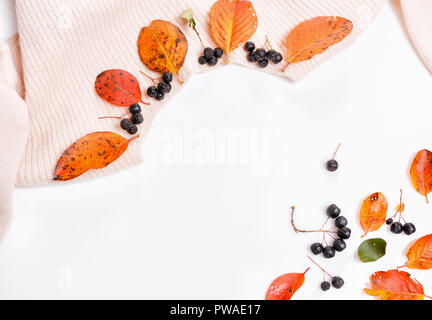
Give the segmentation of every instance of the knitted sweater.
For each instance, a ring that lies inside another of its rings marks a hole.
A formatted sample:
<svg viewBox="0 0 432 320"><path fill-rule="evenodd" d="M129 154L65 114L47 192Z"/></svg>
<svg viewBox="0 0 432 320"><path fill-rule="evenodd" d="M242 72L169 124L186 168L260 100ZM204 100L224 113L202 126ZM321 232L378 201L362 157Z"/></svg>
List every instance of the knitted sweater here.
<svg viewBox="0 0 432 320"><path fill-rule="evenodd" d="M150 83L139 74L140 69L152 74L142 63L137 52L137 38L142 27L147 26L155 19L168 20L180 27L189 41L189 51L180 75L186 81L195 73L207 71L208 67L199 65L197 61L202 49L197 37L180 17L181 13L188 8L193 8L196 21L204 43L215 46L208 32L208 13L215 0L56 0L16 0L16 8L19 38L15 37L8 42L0 42L0 132L0 191L0 230L0 238L10 216L10 200L13 186L37 186L51 183L56 162L66 148L82 136L95 131L113 131L122 134L118 120L98 120L100 116L125 114L124 109L111 106L96 95L93 84L97 75L105 69L124 69L137 76L143 87ZM345 40L310 60L289 66L285 73L281 73L281 66L272 66L265 70L271 73L297 81L328 59L352 43L374 20L385 0L253 0L259 21L258 30L253 39L257 43L264 43L267 34L274 48L284 53L283 41L291 30L302 21L317 16L330 15L341 16L351 20L355 29ZM111 165L101 170L92 170L77 179L82 180L115 172L141 163L140 143L133 143L122 157ZM151 106L144 108L145 122L139 127L143 142L155 117L168 99L163 102L152 102ZM256 68L245 61L244 52L238 50L231 54L230 61L251 68ZM407 6L409 2L427 2L428 0L406 0L402 3ZM181 85L174 85L173 94L181 89ZM412 20L412 14L408 12L408 19Z"/></svg>

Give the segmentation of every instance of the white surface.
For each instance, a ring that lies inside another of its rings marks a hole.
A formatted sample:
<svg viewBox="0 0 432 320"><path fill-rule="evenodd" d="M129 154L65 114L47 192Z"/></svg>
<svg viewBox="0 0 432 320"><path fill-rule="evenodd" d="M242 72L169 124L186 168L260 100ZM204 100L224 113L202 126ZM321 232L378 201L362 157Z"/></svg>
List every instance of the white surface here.
<svg viewBox="0 0 432 320"><path fill-rule="evenodd" d="M87 298L262 299L271 281L284 272L303 272L311 264L306 257L309 245L319 239L321 235L295 235L289 225L289 207L295 203L298 209L296 220L301 227L318 227L323 223L325 206L335 201L349 219L353 234L346 251L331 261L317 260L331 272L344 278L347 283L343 290L334 290L322 295L318 287L323 275L313 265L304 285L294 298L369 299L362 291L371 273L396 267L405 262L404 251L412 241L432 231L432 209L410 184L407 171L416 150L432 147L430 124L432 79L413 50L391 5L387 4L376 23L350 48L295 85L272 76L232 66L213 73L194 77L161 113L143 147L146 163L142 166L117 175L86 183L53 188L16 190L14 219L10 231L0 247L0 298ZM369 237L384 237L388 242L388 255L378 262L365 265L357 261L355 253L360 241L361 229L358 222L358 209L364 197L373 192L381 191L388 197L391 213L397 204L400 188L404 189L407 219L416 223L419 231L412 237L391 235L386 226ZM230 130L245 131L247 136L234 152L246 146L245 163L213 163L215 157L222 158L228 147L211 142ZM339 142L343 143L338 158L342 168L335 174L329 174L323 167ZM411 270L412 274L423 283L428 293L432 292L432 272ZM2 3L0 19L1 36L6 37L10 29Z"/></svg>

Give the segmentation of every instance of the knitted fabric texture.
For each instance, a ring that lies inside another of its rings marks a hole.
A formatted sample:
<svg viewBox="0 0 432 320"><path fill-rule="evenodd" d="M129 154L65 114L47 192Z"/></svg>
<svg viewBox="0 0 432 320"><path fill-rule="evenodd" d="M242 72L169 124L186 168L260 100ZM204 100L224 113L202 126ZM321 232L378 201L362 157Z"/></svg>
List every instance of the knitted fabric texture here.
<svg viewBox="0 0 432 320"><path fill-rule="evenodd" d="M30 132L24 156L18 173L17 186L32 186L52 183L53 171L58 158L69 145L86 134L97 131L113 131L123 134L117 120L98 121L98 117L109 114L120 115L125 114L125 109L111 106L96 95L93 85L96 77L103 70L116 68L126 70L137 76L143 87L149 84L148 80L139 74L140 69L151 74L141 62L137 52L137 38L142 27L148 26L154 18L171 21L182 29L189 42L189 52L180 76L186 81L194 73L208 71L208 67L198 65L197 60L202 49L196 36L180 16L183 11L192 7L204 43L214 46L208 31L208 13L215 0L130 0L126 1L110 0L55 0L17 0L17 13L26 91L25 97L30 119ZM354 24L354 30L350 36L324 53L307 62L292 64L283 75L280 66L272 66L266 71L297 81L320 64L346 47L374 20L384 0L290 0L254 0L254 4L259 20L259 28L253 39L256 43L264 43L267 34L275 48L284 53L283 42L289 31L302 21L317 16L336 15L351 19ZM117 161L103 170L93 170L77 179L81 180L112 173L142 162L139 143L133 143L125 154ZM144 108L145 121L140 130L143 142L153 120L163 104L153 101L151 106ZM252 67L246 60L243 50L239 49L231 55L230 62ZM176 83L172 96L182 87Z"/></svg>

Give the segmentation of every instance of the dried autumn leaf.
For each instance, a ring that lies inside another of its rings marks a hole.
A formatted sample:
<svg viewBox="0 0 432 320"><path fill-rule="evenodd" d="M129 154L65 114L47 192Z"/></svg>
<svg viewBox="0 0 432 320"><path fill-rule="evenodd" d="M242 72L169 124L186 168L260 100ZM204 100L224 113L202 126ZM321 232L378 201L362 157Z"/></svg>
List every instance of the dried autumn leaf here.
<svg viewBox="0 0 432 320"><path fill-rule="evenodd" d="M412 164L410 171L410 175L415 188L420 194L426 197L426 201L429 203L427 195L432 191L432 152L425 150L421 150L416 156Z"/></svg>
<svg viewBox="0 0 432 320"><path fill-rule="evenodd" d="M150 26L142 28L138 40L138 49L141 60L150 70L161 73L170 72L174 74L178 74L185 61L188 49L188 43L186 37L180 29L169 21L155 20L150 25Z"/></svg>
<svg viewBox="0 0 432 320"><path fill-rule="evenodd" d="M362 237L366 236L370 232L377 231L385 222L388 208L388 204L385 196L381 193L374 193L365 199L362 205L360 212L360 223L365 233Z"/></svg>
<svg viewBox="0 0 432 320"><path fill-rule="evenodd" d="M258 25L258 19L253 5L250 1L244 0L219 0L212 6L210 13L210 33L215 43L228 55L233 51L239 47L241 43L245 42L251 38L256 32Z"/></svg>
<svg viewBox="0 0 432 320"><path fill-rule="evenodd" d="M91 169L101 169L109 165L119 158L127 149L130 142L138 138L140 136L136 136L129 140L113 132L94 132L80 139L69 147L63 154L56 165L54 181L67 181L76 178Z"/></svg>
<svg viewBox="0 0 432 320"><path fill-rule="evenodd" d="M290 300L295 293L303 284L305 280L305 275L309 268L303 273L292 273L283 275L274 280L270 286L267 292L266 296L266 300Z"/></svg>
<svg viewBox="0 0 432 320"><path fill-rule="evenodd" d="M336 16L323 16L321 17L316 17L301 23L293 29L287 37L286 41L287 53L287 66L282 70L285 71L288 65L294 63L312 59L315 55L320 54L327 50L331 46L340 42L352 32L353 28L353 24L350 20Z"/></svg>
<svg viewBox="0 0 432 320"><path fill-rule="evenodd" d="M142 101L142 94L139 83L135 76L126 71L117 69L107 70L98 75L95 82L95 89L97 93L101 98L114 105L122 107L128 107L133 104L139 103L150 104Z"/></svg>
<svg viewBox="0 0 432 320"><path fill-rule="evenodd" d="M409 273L396 270L390 270L386 272L382 271L374 273L370 278L370 288L363 289L368 295L377 297L381 300L424 300L424 291L423 287L419 282L412 278Z"/></svg>
<svg viewBox="0 0 432 320"><path fill-rule="evenodd" d="M408 259L408 261L405 266L412 269L428 270L432 268L432 234L430 234L421 238L414 243L409 249L406 255Z"/></svg>

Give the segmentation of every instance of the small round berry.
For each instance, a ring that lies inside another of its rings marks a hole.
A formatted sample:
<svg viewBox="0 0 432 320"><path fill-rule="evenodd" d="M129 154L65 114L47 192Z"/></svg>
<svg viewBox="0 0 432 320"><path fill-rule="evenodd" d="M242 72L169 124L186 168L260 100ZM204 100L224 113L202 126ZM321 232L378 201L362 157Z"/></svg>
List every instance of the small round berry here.
<svg viewBox="0 0 432 320"><path fill-rule="evenodd" d="M269 63L267 59L262 59L264 60L259 60L258 62L258 66L262 68L266 68L267 67Z"/></svg>
<svg viewBox="0 0 432 320"><path fill-rule="evenodd" d="M249 42L246 42L244 47L246 51L251 52L253 52L255 49L255 44L253 42L247 41Z"/></svg>
<svg viewBox="0 0 432 320"><path fill-rule="evenodd" d="M334 172L338 170L339 166L338 162L336 160L332 159L333 160L329 160L326 164L327 170L331 172Z"/></svg>
<svg viewBox="0 0 432 320"><path fill-rule="evenodd" d="M404 231L406 235L410 235L416 232L416 228L414 224L410 223L406 223L403 227L403 231Z"/></svg>
<svg viewBox="0 0 432 320"><path fill-rule="evenodd" d="M328 246L324 248L323 251L324 258L329 259L335 257L336 252L334 248L330 246Z"/></svg>
<svg viewBox="0 0 432 320"><path fill-rule="evenodd" d="M162 78L163 82L164 82L168 84L170 84L172 82L173 78L173 76L171 72L167 72L163 74Z"/></svg>
<svg viewBox="0 0 432 320"><path fill-rule="evenodd" d="M253 53L249 53L247 58L249 62L253 63L257 62L257 60L254 54Z"/></svg>
<svg viewBox="0 0 432 320"><path fill-rule="evenodd" d="M267 59L272 61L276 57L277 53L275 50L271 49L272 50L267 51L266 55Z"/></svg>
<svg viewBox="0 0 432 320"><path fill-rule="evenodd" d="M134 114L131 118L131 122L136 125L142 124L144 121L144 116L143 118L142 114L138 113L136 114Z"/></svg>
<svg viewBox="0 0 432 320"><path fill-rule="evenodd" d="M315 255L321 254L322 253L324 248L323 247L321 243L315 243L311 245L311 252Z"/></svg>
<svg viewBox="0 0 432 320"><path fill-rule="evenodd" d="M337 218L341 213L340 207L339 209L335 204L333 204L329 206L326 211L327 216L333 219Z"/></svg>
<svg viewBox="0 0 432 320"><path fill-rule="evenodd" d="M257 60L262 60L266 58L266 51L263 49L258 49L253 52L253 53Z"/></svg>
<svg viewBox="0 0 432 320"><path fill-rule="evenodd" d="M142 111L141 108L139 104L134 104L129 107L129 112L132 114L142 113L140 112Z"/></svg>
<svg viewBox="0 0 432 320"><path fill-rule="evenodd" d="M171 86L170 84L163 82L162 82L158 84L158 91L165 94L170 92L172 87Z"/></svg>
<svg viewBox="0 0 432 320"><path fill-rule="evenodd" d="M338 230L337 234L339 238L345 240L350 238L351 236L351 229L344 227Z"/></svg>
<svg viewBox="0 0 432 320"><path fill-rule="evenodd" d="M320 286L323 292L324 291L328 291L330 289L331 285L328 281L323 281L325 282L322 282Z"/></svg>
<svg viewBox="0 0 432 320"><path fill-rule="evenodd" d="M127 131L129 132L129 134L133 135L137 133L138 131L138 127L136 125L132 125Z"/></svg>
<svg viewBox="0 0 432 320"><path fill-rule="evenodd" d="M200 63L198 64L205 65L207 62L207 58L203 56L200 56L198 62Z"/></svg>
<svg viewBox="0 0 432 320"><path fill-rule="evenodd" d="M346 249L346 245L345 241L341 239L338 239L333 242L333 247L336 251L341 252Z"/></svg>
<svg viewBox="0 0 432 320"><path fill-rule="evenodd" d="M279 53L278 52L273 60L272 58L272 62L275 64L280 64L278 63L282 62L283 58L281 54Z"/></svg>
<svg viewBox="0 0 432 320"><path fill-rule="evenodd" d="M393 219L391 218L390 218L386 220L386 224L389 225L391 225L393 223Z"/></svg>
<svg viewBox="0 0 432 320"><path fill-rule="evenodd" d="M213 57L207 58L207 62L209 66L213 66L217 65L218 61L218 57L217 59L214 55Z"/></svg>
<svg viewBox="0 0 432 320"><path fill-rule="evenodd" d="M161 92L158 91L156 97L154 98L158 101L162 101L165 97L165 94Z"/></svg>
<svg viewBox="0 0 432 320"><path fill-rule="evenodd" d="M128 131L131 126L133 125L131 121L128 119L123 119L122 121L121 119L120 125L122 129Z"/></svg>
<svg viewBox="0 0 432 320"><path fill-rule="evenodd" d="M332 284L334 288L338 289L342 288L344 284L344 280L341 278L336 276L332 278Z"/></svg>
<svg viewBox="0 0 432 320"><path fill-rule="evenodd" d="M154 86L152 86L148 88L147 91L147 95L150 97L155 98L157 94L158 91L156 87Z"/></svg>
<svg viewBox="0 0 432 320"><path fill-rule="evenodd" d="M335 226L338 228L342 228L347 226L348 224L348 220L343 216L339 216L335 221Z"/></svg>
<svg viewBox="0 0 432 320"><path fill-rule="evenodd" d="M208 59L212 57L214 57L214 50L208 47L204 49L204 57Z"/></svg>
<svg viewBox="0 0 432 320"><path fill-rule="evenodd" d="M403 225L399 222L394 222L391 226L390 230L391 230L392 233L397 234L401 234L403 231Z"/></svg>
<svg viewBox="0 0 432 320"><path fill-rule="evenodd" d="M223 54L223 50L222 49L218 47L219 48L214 49L214 56L219 59L222 58Z"/></svg>

